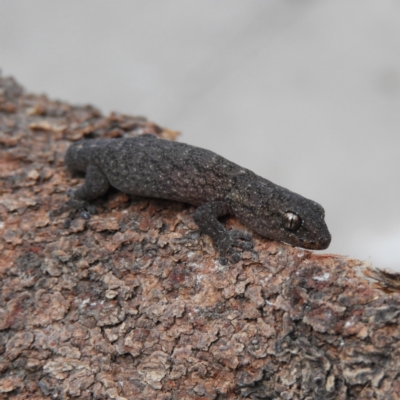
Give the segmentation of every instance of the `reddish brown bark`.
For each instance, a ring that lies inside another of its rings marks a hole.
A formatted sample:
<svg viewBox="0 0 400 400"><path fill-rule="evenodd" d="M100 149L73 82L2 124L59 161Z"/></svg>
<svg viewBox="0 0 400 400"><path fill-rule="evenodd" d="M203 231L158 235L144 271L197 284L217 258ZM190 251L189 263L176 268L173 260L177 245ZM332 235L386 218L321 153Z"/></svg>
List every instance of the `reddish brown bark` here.
<svg viewBox="0 0 400 400"><path fill-rule="evenodd" d="M66 190L77 185L82 179L71 177L64 169L63 156L70 141L85 137L113 137L151 132L172 139L177 135L143 119L117 114L105 117L91 106L79 107L26 93L12 78L0 78L0 398L15 399L259 399L400 399L400 308L398 276L365 269L361 262L334 255L320 255L254 236L255 251L244 252L244 260L235 265L221 266L209 238L200 234L191 217L193 207L172 202L148 199L130 199L124 194L113 192L95 203L99 213L87 221L78 217L68 229L63 225L66 213L50 220L48 212L61 206L67 199ZM225 222L229 226L239 226L232 217Z"/></svg>

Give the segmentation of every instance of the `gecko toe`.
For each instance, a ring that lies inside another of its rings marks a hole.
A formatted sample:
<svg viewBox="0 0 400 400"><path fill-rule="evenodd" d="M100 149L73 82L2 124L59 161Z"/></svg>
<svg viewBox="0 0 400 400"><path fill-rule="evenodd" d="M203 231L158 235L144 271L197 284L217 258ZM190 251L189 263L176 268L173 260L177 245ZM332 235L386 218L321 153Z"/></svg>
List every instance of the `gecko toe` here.
<svg viewBox="0 0 400 400"><path fill-rule="evenodd" d="M90 204L86 202L84 202L81 206L79 210L80 212L80 216L85 219L90 219L91 216L96 214L96 209Z"/></svg>
<svg viewBox="0 0 400 400"><path fill-rule="evenodd" d="M85 206L84 204L85 211L89 214L89 219L91 215L95 215L96 213L96 208L92 205L91 204L86 202Z"/></svg>
<svg viewBox="0 0 400 400"><path fill-rule="evenodd" d="M219 259L219 263L222 265L227 265L228 263L228 259L224 257L220 257Z"/></svg>
<svg viewBox="0 0 400 400"><path fill-rule="evenodd" d="M233 263L236 263L240 261L241 259L241 255L239 253L235 252L231 254L231 258Z"/></svg>
<svg viewBox="0 0 400 400"><path fill-rule="evenodd" d="M241 256L240 254L236 252L233 252L229 254L228 257L219 257L219 259L218 260L221 265L225 265L229 264L230 260L232 263L236 263L240 261L241 260Z"/></svg>
<svg viewBox="0 0 400 400"><path fill-rule="evenodd" d="M64 220L63 225L63 226L65 229L69 229L71 227L72 223L72 222L71 218L68 218L68 217Z"/></svg>
<svg viewBox="0 0 400 400"><path fill-rule="evenodd" d="M229 233L230 237L235 240L238 239L248 241L252 240L252 236L250 233L239 230L230 230Z"/></svg>
<svg viewBox="0 0 400 400"><path fill-rule="evenodd" d="M228 232L232 241L232 247L236 247L241 249L244 250L250 250L253 246L252 240L252 236L250 233L241 231L239 230L232 230Z"/></svg>
<svg viewBox="0 0 400 400"><path fill-rule="evenodd" d="M80 214L82 218L87 220L90 219L90 213L86 211L82 211Z"/></svg>
<svg viewBox="0 0 400 400"><path fill-rule="evenodd" d="M235 243L235 246L245 251L250 250L253 248L253 243L251 242L246 242L237 240Z"/></svg>

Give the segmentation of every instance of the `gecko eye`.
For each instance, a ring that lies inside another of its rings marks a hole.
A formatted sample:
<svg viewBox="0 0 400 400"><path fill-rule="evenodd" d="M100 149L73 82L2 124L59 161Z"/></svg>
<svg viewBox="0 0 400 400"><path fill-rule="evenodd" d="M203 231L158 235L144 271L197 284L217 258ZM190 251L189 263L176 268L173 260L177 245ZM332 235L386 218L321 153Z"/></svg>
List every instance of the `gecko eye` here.
<svg viewBox="0 0 400 400"><path fill-rule="evenodd" d="M300 217L296 214L290 211L285 213L283 217L284 227L288 229L293 231L297 231L301 226L302 225L302 221Z"/></svg>

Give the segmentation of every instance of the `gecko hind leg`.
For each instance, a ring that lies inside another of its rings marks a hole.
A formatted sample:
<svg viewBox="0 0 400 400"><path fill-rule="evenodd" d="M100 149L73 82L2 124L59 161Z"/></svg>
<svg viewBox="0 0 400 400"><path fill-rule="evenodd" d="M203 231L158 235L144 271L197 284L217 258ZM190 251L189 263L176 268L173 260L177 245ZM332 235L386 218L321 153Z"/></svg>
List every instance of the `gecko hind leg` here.
<svg viewBox="0 0 400 400"><path fill-rule="evenodd" d="M96 213L95 207L89 202L103 195L108 191L110 184L104 173L97 167L93 165L89 165L86 171L85 180L84 184L83 184L74 191L69 189L67 193L70 197L66 203L57 210L50 212L50 218L69 210L69 214L64 224L67 227L76 216L77 214L81 215L84 219L89 219L91 215Z"/></svg>
<svg viewBox="0 0 400 400"><path fill-rule="evenodd" d="M101 169L93 165L89 165L86 170L85 181L81 186L77 188L73 194L73 198L89 201L93 200L105 194L108 190L110 186L109 181L106 176L101 170Z"/></svg>
<svg viewBox="0 0 400 400"><path fill-rule="evenodd" d="M102 196L108 191L110 184L105 174L99 168L94 165L89 165L87 168L84 183L74 191L69 201L69 206L71 207L72 217L74 211L79 212L82 217L86 219L89 219L91 215L95 214L96 210L90 203L90 201Z"/></svg>

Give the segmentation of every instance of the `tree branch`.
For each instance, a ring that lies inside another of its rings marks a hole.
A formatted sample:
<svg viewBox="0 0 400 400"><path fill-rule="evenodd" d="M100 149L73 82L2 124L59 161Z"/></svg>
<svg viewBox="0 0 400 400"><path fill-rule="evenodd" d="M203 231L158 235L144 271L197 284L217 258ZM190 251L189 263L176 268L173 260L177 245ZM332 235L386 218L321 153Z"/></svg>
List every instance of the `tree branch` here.
<svg viewBox="0 0 400 400"><path fill-rule="evenodd" d="M0 77L0 374L0 397L10 399L260 399L398 399L400 391L400 309L398 276L368 269L360 262L336 255L322 255L271 241L254 235L254 250L244 252L243 260L236 264L221 266L209 237L200 234L192 218L194 208L184 204L152 199L131 199L125 194L112 192L93 204L99 213L89 220L78 218L65 227L66 213L50 220L49 212L58 208L67 200L67 191L83 179L69 176L63 164L63 155L70 142L85 137L119 137L151 132L173 140L178 133L164 129L142 118L116 114L105 117L92 106L79 107L27 93L11 78ZM227 226L240 227L233 217L225 222Z"/></svg>

